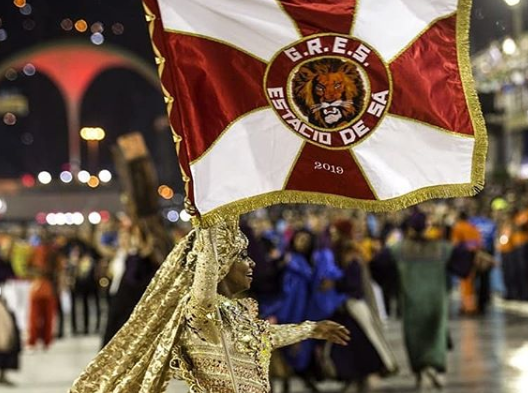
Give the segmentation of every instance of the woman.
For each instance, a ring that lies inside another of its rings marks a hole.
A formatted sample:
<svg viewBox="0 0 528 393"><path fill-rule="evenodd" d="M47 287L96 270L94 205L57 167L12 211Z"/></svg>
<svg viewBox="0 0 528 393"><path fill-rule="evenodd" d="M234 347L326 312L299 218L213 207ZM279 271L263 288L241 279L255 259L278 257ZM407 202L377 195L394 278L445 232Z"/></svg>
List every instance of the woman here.
<svg viewBox="0 0 528 393"><path fill-rule="evenodd" d="M286 264L283 276L280 307L275 315L279 324L296 324L306 320L311 311L319 308L313 303L312 290L314 275L314 259L315 237L312 232L305 229L295 231L291 239L288 253L286 255ZM290 370L303 380L304 384L313 392L319 391L315 385L313 369L314 351L314 344L310 340L284 349L281 353L286 363L283 381L283 391L290 392L290 377L294 375Z"/></svg>
<svg viewBox="0 0 528 393"><path fill-rule="evenodd" d="M130 238L124 243L128 243L128 249L122 249L125 258L124 265L124 269L116 292L109 306L107 324L104 331L102 344L105 346L127 321L144 293L157 270L159 265L153 258L153 242L152 237L144 233L139 226L136 225L131 228Z"/></svg>
<svg viewBox="0 0 528 393"><path fill-rule="evenodd" d="M301 323L306 317L311 284L313 276L312 261L312 256L314 248L314 237L312 233L303 229L295 232L291 240L289 251L286 255L286 266L284 272L282 286L282 295L281 307L276 316L279 323Z"/></svg>
<svg viewBox="0 0 528 393"><path fill-rule="evenodd" d="M324 363L328 375L345 382L348 386L357 385L357 392L368 390L368 377L372 374L386 375L396 372L397 366L394 356L385 338L375 300L368 268L369 256L360 245L353 240L353 227L351 222L347 220L337 220L330 228L332 245L338 265L342 270L344 274L342 279L336 282L333 286L346 297L346 301L333 315L332 320L341 323L350 330L353 343L345 347L326 344Z"/></svg>
<svg viewBox="0 0 528 393"><path fill-rule="evenodd" d="M192 392L249 392L262 393L269 392L268 368L272 350L310 338L324 339L345 345L349 335L346 329L333 322L305 322L297 325L273 326L257 318L256 302L246 299L235 299L236 295L250 287L254 262L247 257L247 239L240 231L236 222L228 222L211 229L193 230L173 251L160 269L127 323L74 384L71 393L124 392L163 392L172 377L186 380Z"/></svg>
<svg viewBox="0 0 528 393"><path fill-rule="evenodd" d="M14 278L14 273L10 263L2 258L0 254L0 385L12 386L13 384L6 376L8 370L19 370L19 357L21 350L21 344L20 335L14 314L10 311L3 297L2 288L5 281Z"/></svg>
<svg viewBox="0 0 528 393"><path fill-rule="evenodd" d="M381 255L375 262L386 266L396 264L399 277L404 335L405 344L412 370L415 374L418 388L427 380L440 389L444 384L444 375L446 368L448 341L448 310L447 283L446 275L448 265L459 258L464 258L466 254L463 247L453 248L451 244L443 240L430 240L425 235L427 224L426 215L416 210L404 223L403 228L404 238Z"/></svg>
<svg viewBox="0 0 528 393"><path fill-rule="evenodd" d="M43 232L41 239L41 243L36 247L28 265L28 271L32 277L32 282L30 292L29 323L29 329L28 346L33 349L39 340L43 341L44 348L48 349L53 339L53 324L57 308L56 287L57 270L59 257L58 252L49 233Z"/></svg>

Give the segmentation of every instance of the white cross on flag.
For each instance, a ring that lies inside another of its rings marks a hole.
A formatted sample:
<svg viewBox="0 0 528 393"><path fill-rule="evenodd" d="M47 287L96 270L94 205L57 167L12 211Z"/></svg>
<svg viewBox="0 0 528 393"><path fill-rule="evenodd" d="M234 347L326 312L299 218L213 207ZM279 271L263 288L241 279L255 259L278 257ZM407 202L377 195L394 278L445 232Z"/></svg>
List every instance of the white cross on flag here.
<svg viewBox="0 0 528 393"><path fill-rule="evenodd" d="M475 195L483 186L485 157L487 145L485 127L472 81L468 42L471 0L144 0L145 8L176 143L188 199L204 225L274 203L320 203L378 211L394 210L432 198Z"/></svg>

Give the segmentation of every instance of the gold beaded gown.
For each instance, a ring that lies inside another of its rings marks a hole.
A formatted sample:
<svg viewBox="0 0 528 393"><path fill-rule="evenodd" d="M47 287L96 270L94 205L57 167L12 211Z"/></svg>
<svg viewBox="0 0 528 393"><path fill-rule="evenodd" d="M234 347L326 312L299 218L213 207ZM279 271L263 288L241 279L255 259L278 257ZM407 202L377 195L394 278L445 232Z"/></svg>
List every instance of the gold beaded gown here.
<svg viewBox="0 0 528 393"><path fill-rule="evenodd" d="M192 231L169 255L127 323L89 365L72 386L70 393L156 393L165 391L170 380L176 378L187 382L191 393L265 393L270 391L269 378L269 365L272 351L277 348L293 344L312 337L315 325L312 321L296 325L272 325L258 318L256 301L249 299L230 299L217 293L217 285L223 279L242 250L247 249L247 239L233 223L226 223L215 229L213 233L217 246L217 257L203 239L207 230Z"/></svg>

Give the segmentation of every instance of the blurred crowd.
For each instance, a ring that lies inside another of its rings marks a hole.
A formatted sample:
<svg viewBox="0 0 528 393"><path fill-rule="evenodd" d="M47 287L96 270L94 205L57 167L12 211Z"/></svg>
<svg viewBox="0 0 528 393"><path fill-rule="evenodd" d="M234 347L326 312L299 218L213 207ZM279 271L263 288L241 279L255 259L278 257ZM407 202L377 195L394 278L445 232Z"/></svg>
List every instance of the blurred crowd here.
<svg viewBox="0 0 528 393"><path fill-rule="evenodd" d="M127 319L146 288L161 262L151 233L145 231L143 226L134 224L126 215L122 214L117 217L111 217L98 225L87 224L78 228L68 227L55 228L31 225L11 225L0 232L0 328L0 354L0 384L10 384L5 374L8 369L18 369L18 358L21 350L33 351L41 348L46 351L54 340L69 336L100 334L104 343L108 342ZM187 228L173 230L175 242L187 232Z"/></svg>
<svg viewBox="0 0 528 393"><path fill-rule="evenodd" d="M361 391L367 389L372 375L387 377L397 372L399 366L384 335L384 321L388 318L401 318L404 326L404 341L417 384L428 383L441 387L446 366L446 350L454 344L447 333L448 295L453 292L459 294L459 313L473 317L486 312L494 294L509 300L528 301L528 203L517 196L517 191L507 191L495 196L492 192L478 198L429 202L401 212L378 214L301 205L271 207L243 216L242 227L250 240L249 253L256 263L250 295L259 300L261 316L273 323L297 323L307 319L314 320L333 319L345 325L352 333L351 344L345 347L309 342L288 348L274 355L271 372L284 391L288 391L291 376L300 377L311 391L317 391L317 382L326 378L342 381L345 390L351 388ZM5 371L18 368L18 357L21 350L47 349L54 340L69 335L100 334L104 346L126 321L162 261L156 253L153 235L121 214L95 226L87 225L79 229L63 228L59 231L44 227L10 226L0 232L0 383L9 383ZM190 228L182 226L167 229L176 243Z"/></svg>
<svg viewBox="0 0 528 393"><path fill-rule="evenodd" d="M271 374L283 382L283 391L288 391L290 376L301 377L311 391L317 391L317 380L334 379L344 382L345 391L365 391L372 375L387 377L398 371L398 364L384 335L383 322L390 316L403 319L405 345L417 386L430 385L440 388L444 385L448 348L454 345L448 333L448 295L455 289L460 296L459 314L473 316L485 313L494 292L507 296L500 261L505 249L495 246L502 242L509 216L518 222L515 231L524 231L519 216L521 212L508 211L506 200L499 199L494 201L478 200L460 200L429 203L395 213L373 214L357 211L299 206L287 209L279 207L258 211L247 218L245 225L250 241L250 254L256 262L251 294L259 301L261 316L275 323L297 323L306 319L315 320L331 319L343 324L352 332L351 344L344 348L326 344L309 343L291 347L275 355ZM526 264L522 245L513 246L516 276ZM521 285L528 288L528 278L525 274ZM512 283L506 281L506 287L511 289Z"/></svg>

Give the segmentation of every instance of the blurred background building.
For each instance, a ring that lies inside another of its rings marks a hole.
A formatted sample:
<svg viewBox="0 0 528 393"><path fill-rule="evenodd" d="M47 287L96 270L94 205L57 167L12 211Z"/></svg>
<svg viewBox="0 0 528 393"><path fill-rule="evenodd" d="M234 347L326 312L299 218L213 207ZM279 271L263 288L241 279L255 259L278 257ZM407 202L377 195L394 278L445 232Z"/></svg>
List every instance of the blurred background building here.
<svg viewBox="0 0 528 393"><path fill-rule="evenodd" d="M173 221L183 206L183 193L175 151L165 114L165 106L161 95L144 15L140 1L121 0L109 2L95 1L80 1L72 2L35 0L31 1L3 1L0 5L0 155L0 222L26 221L62 225L80 223L80 213L85 221L102 213L103 218L120 210L121 204L111 148L120 135L137 131L142 134L154 159L160 183L160 201ZM74 223L72 217L75 212L77 219Z"/></svg>

